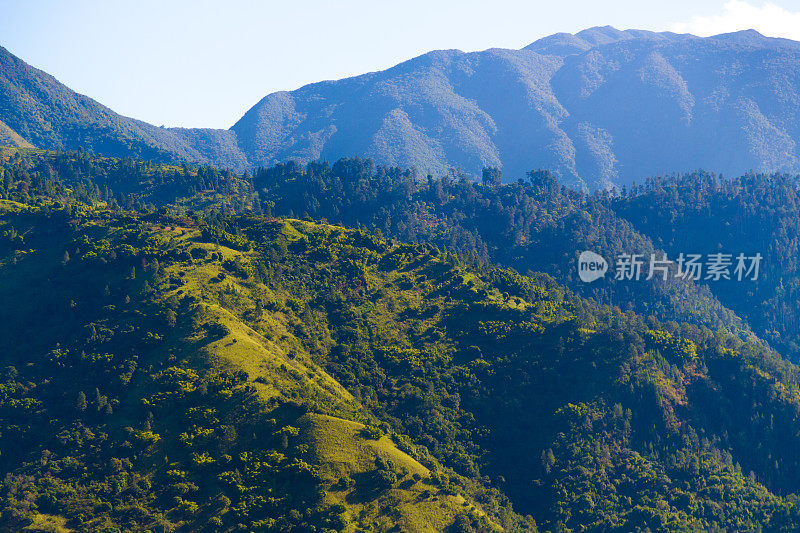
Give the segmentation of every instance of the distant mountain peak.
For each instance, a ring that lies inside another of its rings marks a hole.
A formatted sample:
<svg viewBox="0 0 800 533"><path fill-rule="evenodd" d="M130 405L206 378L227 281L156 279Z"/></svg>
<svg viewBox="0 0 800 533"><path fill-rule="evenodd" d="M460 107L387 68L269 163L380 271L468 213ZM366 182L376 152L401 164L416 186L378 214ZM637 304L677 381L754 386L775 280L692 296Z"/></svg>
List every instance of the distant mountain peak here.
<svg viewBox="0 0 800 533"><path fill-rule="evenodd" d="M765 37L752 30L706 38L694 35L599 26L574 33L558 33L540 39L521 50L492 49L479 52L433 51L383 71L267 96L232 127L251 164L269 164L286 160L336 159L348 155L367 156L382 164L416 166L420 173L443 174L453 167L476 176L483 165L500 166L511 180L534 168L550 168L564 183L589 189L622 185L657 174L711 167L728 175L749 170L796 172L800 169L800 118L794 118L799 104L775 93L786 84L775 79L788 65L800 65L794 51L800 43ZM771 54L768 61L751 62L742 47L755 47Z"/></svg>
<svg viewBox="0 0 800 533"><path fill-rule="evenodd" d="M800 49L800 42L782 38L768 37L753 29L749 29L715 35L707 37L700 37L690 34L680 34L672 32L657 32L633 29L621 30L609 25L588 28L574 34L561 32L544 37L528 45L524 49L547 55L565 56L579 54L596 47L627 41L652 41L666 43L687 40L710 40L745 46L773 48Z"/></svg>
<svg viewBox="0 0 800 533"><path fill-rule="evenodd" d="M754 29L747 29L734 32L720 34L708 37L708 39L746 46L769 48L782 48L796 50L800 50L800 42L794 41L790 39L783 38L769 37L762 34Z"/></svg>
<svg viewBox="0 0 800 533"><path fill-rule="evenodd" d="M544 37L523 48L542 54L564 56L582 53L589 49L619 42L633 40L671 42L688 39L699 39L698 37L688 34L677 34L673 32L657 32L636 29L620 30L612 26L607 25L588 28L575 34L565 33L558 33Z"/></svg>
<svg viewBox="0 0 800 533"><path fill-rule="evenodd" d="M581 31L576 34L576 36L594 45L600 45L623 40L635 38L626 31L619 30L609 25L604 26L596 26Z"/></svg>
<svg viewBox="0 0 800 533"><path fill-rule="evenodd" d="M737 40L741 39L754 40L760 42L770 39L754 29L746 29L732 32L728 32L711 36L710 38L720 40Z"/></svg>

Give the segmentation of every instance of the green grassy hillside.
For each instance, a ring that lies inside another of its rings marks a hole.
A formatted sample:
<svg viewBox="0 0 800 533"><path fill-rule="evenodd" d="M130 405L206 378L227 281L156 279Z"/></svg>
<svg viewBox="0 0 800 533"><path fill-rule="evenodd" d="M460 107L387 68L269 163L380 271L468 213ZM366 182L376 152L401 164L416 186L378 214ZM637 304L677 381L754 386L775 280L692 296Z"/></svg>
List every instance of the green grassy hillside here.
<svg viewBox="0 0 800 533"><path fill-rule="evenodd" d="M247 185L210 170L141 167L126 161L100 161L135 176L153 198L179 197L157 209L135 198L129 203L82 171L88 159L78 153L71 161L71 181L19 171L4 172L0 221L0 527L5 530L144 531L590 531L795 530L799 524L796 481L800 475L800 392L797 369L751 335L736 336L689 323L665 322L583 299L543 274L523 275L429 245L389 240L365 230L254 213L246 188L225 196L224 188ZM172 172L184 177L177 184L164 178ZM231 200L250 215L235 215ZM214 182L214 190L194 188L200 183Z"/></svg>
<svg viewBox="0 0 800 533"><path fill-rule="evenodd" d="M0 313L3 343L2 428L3 509L1 522L9 529L27 527L84 530L279 530L292 527L304 530L389 530L401 523L414 530L443 530L461 516L487 524L493 523L458 490L445 489L429 468L442 469L435 459L402 440L404 452L391 437L374 434L378 420L319 365L319 355L331 346L330 334L320 330L311 344L295 311L299 303L282 285L268 285L249 274L259 253L207 242L199 228L178 227L170 220L145 221L100 210L81 210L79 222L52 204L37 208L4 202L2 228L16 237L4 242L1 268L5 281L0 298L8 303ZM296 229L286 225L287 234L300 236ZM236 248L246 248L227 235Z"/></svg>
<svg viewBox="0 0 800 533"><path fill-rule="evenodd" d="M32 148L33 146L3 122L0 120L0 146L6 146L28 148Z"/></svg>

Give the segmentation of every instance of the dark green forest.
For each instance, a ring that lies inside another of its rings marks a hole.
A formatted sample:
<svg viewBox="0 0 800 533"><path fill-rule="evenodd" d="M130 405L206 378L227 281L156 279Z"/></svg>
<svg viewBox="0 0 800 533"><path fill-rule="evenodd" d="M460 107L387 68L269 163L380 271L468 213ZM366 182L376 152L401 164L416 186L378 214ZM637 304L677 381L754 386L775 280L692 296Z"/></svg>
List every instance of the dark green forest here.
<svg viewBox="0 0 800 533"><path fill-rule="evenodd" d="M0 152L0 327L0 529L60 531L793 531L799 527L800 378L797 366L797 181L787 176L750 175L729 180L706 172L652 179L629 190L585 194L562 187L544 170L504 186L497 170L487 169L480 184L460 176L420 177L412 170L374 166L369 160L345 159L335 163L283 164L242 175L206 166L170 165L23 149ZM601 252L760 251L765 257L763 278L753 283L578 282L575 275L575 255L586 248Z"/></svg>

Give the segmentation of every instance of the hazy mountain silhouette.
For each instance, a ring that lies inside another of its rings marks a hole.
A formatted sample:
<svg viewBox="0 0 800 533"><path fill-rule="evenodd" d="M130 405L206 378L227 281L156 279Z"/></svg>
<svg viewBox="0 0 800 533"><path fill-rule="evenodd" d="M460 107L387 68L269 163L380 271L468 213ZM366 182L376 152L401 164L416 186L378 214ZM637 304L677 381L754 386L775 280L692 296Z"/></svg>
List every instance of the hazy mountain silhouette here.
<svg viewBox="0 0 800 533"><path fill-rule="evenodd" d="M574 34L553 34L518 50L496 49L470 53L453 50L433 51L386 70L340 80L315 83L293 91L272 93L253 106L230 130L164 129L120 116L92 100L74 92L0 48L0 120L16 135L42 148L85 147L104 154L184 159L240 168L294 159L303 161L352 155L368 156L380 163L417 167L421 173L443 173L453 166L475 176L484 165L502 166L506 178L516 179L532 168L550 168L566 183L591 188L626 184L650 175L705 168L730 174L749 170L799 172L800 164L797 143L800 133L800 42L768 38L752 30L708 37L597 27Z"/></svg>
<svg viewBox="0 0 800 533"><path fill-rule="evenodd" d="M385 71L339 81L313 84L291 92L270 94L256 105L233 127L251 162L265 163L292 158L333 158L346 154L366 155L389 164L416 164L422 171L443 172L452 165L474 174L484 165L502 165L506 177L519 178L528 168L553 168L566 183L597 187L626 183L650 175L703 167L736 174L752 169L798 172L798 67L800 63L800 42L767 38L751 30L708 38L605 27L546 37L520 50L494 49L480 52L434 51Z"/></svg>
<svg viewBox="0 0 800 533"><path fill-rule="evenodd" d="M160 128L144 122L121 116L90 98L76 93L48 74L32 67L0 46L0 119L6 127L0 126L0 143L18 145L13 139L20 138L40 148L60 150L81 148L109 156L135 156L159 161L180 160L203 162L235 167L244 165L246 161L236 145L234 133L224 130L171 128Z"/></svg>

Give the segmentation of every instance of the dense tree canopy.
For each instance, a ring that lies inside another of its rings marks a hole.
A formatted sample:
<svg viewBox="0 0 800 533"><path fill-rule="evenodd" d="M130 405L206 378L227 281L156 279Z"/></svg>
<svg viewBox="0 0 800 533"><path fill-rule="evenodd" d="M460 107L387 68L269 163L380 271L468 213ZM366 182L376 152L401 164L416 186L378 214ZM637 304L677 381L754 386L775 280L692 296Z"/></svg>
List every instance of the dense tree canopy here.
<svg viewBox="0 0 800 533"><path fill-rule="evenodd" d="M459 531L520 530L794 530L800 526L798 507L800 392L798 368L749 331L766 336L771 345L792 350L794 306L795 182L787 177L750 176L728 181L706 174L661 179L619 194L587 195L561 188L547 171L511 185L475 184L455 176L421 179L412 171L375 167L367 160L281 165L243 176L204 167L173 167L65 153L15 151L3 154L0 208L0 300L0 338L4 339L0 380L0 522L4 528L45 527L100 531L187 530L346 531L424 528ZM704 288L653 283L584 287L574 279L574 251L597 246L599 251L708 249L735 246L741 238L766 254L765 277L744 296L727 282ZM702 222L707 232L689 231Z"/></svg>

